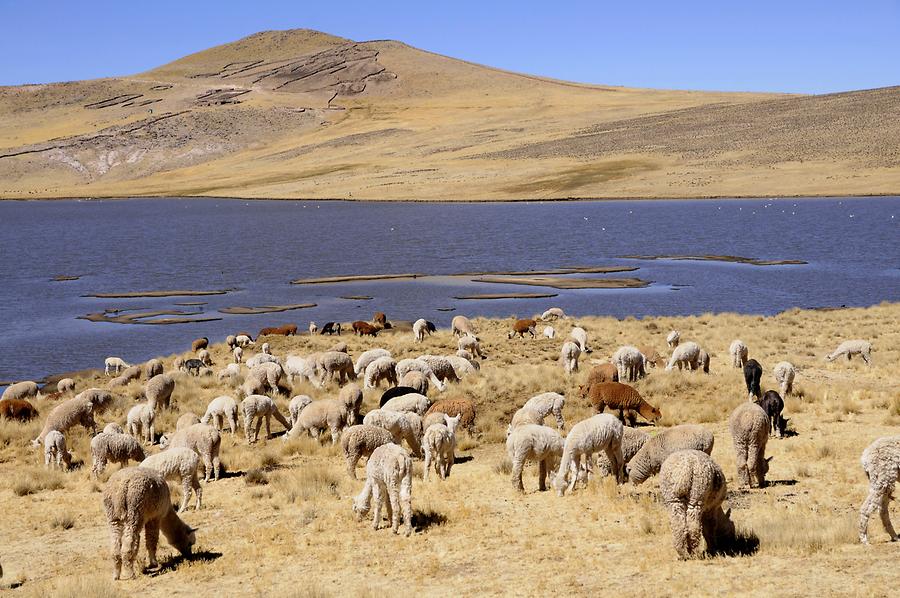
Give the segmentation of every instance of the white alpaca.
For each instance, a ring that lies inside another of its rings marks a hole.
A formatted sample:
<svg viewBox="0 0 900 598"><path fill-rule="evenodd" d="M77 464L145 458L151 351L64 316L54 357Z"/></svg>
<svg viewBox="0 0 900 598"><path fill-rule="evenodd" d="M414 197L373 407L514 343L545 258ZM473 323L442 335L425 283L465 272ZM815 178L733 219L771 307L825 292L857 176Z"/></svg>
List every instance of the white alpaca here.
<svg viewBox="0 0 900 598"><path fill-rule="evenodd" d="M677 346L672 352L669 362L666 367L666 371L671 371L677 366L679 370L685 369L688 370L693 370L697 368L700 356L700 348L698 344L694 342L687 342Z"/></svg>
<svg viewBox="0 0 900 598"><path fill-rule="evenodd" d="M558 468L560 460L564 450L565 441L557 431L545 426L533 424L526 424L515 428L508 436L506 444L506 449L512 465L512 483L514 488L523 493L522 473L525 460L532 460L539 462L539 490L545 490L547 478L552 477Z"/></svg>
<svg viewBox="0 0 900 598"><path fill-rule="evenodd" d="M456 430L462 415L451 417L444 414L444 424L435 424L428 427L424 433L422 445L424 455L423 480L427 481L430 468L433 464L436 473L441 479L445 479L449 476L451 468L455 461Z"/></svg>
<svg viewBox="0 0 900 598"><path fill-rule="evenodd" d="M304 395L297 395L290 400L289 407L289 417L292 429L296 423L300 414L305 407L312 403L311 397Z"/></svg>
<svg viewBox="0 0 900 598"><path fill-rule="evenodd" d="M793 394L793 383L796 373L796 369L794 365L787 361L783 361L776 364L773 369L773 375L775 380L780 386L782 393L785 397L789 394Z"/></svg>
<svg viewBox="0 0 900 598"><path fill-rule="evenodd" d="M562 346L560 353L560 361L564 368L565 373L569 375L578 370L578 361L582 351L581 350L578 344L572 341L566 341Z"/></svg>
<svg viewBox="0 0 900 598"><path fill-rule="evenodd" d="M375 348L363 352L356 361L354 365L354 371L357 376L365 375L364 374L368 365L374 361L382 357L392 357L391 352L382 348Z"/></svg>
<svg viewBox="0 0 900 598"><path fill-rule="evenodd" d="M150 469L134 467L120 470L111 476L103 490L103 503L112 539L114 571L114 579L120 579L122 564L134 578L134 563L139 547L141 530L144 530L150 569L157 568L156 552L160 530L171 544L183 555L190 554L192 545L196 542L194 531L180 519L173 509L168 486L162 474Z"/></svg>
<svg viewBox="0 0 900 598"><path fill-rule="evenodd" d="M732 359L732 365L736 368L743 368L748 359L748 348L741 340L737 339L730 344L729 353Z"/></svg>
<svg viewBox="0 0 900 598"><path fill-rule="evenodd" d="M414 340L417 342L423 342L427 331L427 321L420 318L414 322L412 328L414 336Z"/></svg>
<svg viewBox="0 0 900 598"><path fill-rule="evenodd" d="M869 493L861 508L859 524L859 533L860 541L864 544L868 544L868 537L867 530L869 518L875 511L879 512L883 526L892 541L898 541L898 536L892 525L889 514L889 504L892 498L894 488L900 474L900 435L879 438L864 450L861 461L869 482Z"/></svg>
<svg viewBox="0 0 900 598"><path fill-rule="evenodd" d="M623 424L612 414L599 414L575 424L567 436L559 470L552 483L560 497L567 490L572 492L579 477L582 456L586 459L586 469L590 473L593 467L593 455L601 450L605 452L615 475L617 483L621 483L623 479L623 468L624 458L622 448Z"/></svg>
<svg viewBox="0 0 900 598"><path fill-rule="evenodd" d="M559 393L551 392L539 394L529 399L522 408L532 410L540 414L541 420L552 413L556 420L558 429L563 430L565 423L562 412L565 405L565 397Z"/></svg>
<svg viewBox="0 0 900 598"><path fill-rule="evenodd" d="M408 451L395 444L385 444L376 448L369 459L366 468L367 479L363 489L353 502L353 509L359 518L365 517L370 512L370 504L374 500L373 528L378 529L381 518L381 508L384 503L394 532L399 533L401 514L405 525L405 535L409 536L412 531L412 512L411 503L412 481L412 461Z"/></svg>
<svg viewBox="0 0 900 598"><path fill-rule="evenodd" d="M130 365L122 359L118 357L107 357L104 362L105 366L104 373L108 376L111 370L117 375L123 369L130 367Z"/></svg>
<svg viewBox="0 0 900 598"><path fill-rule="evenodd" d="M835 351L825 357L826 360L830 362L842 355L846 356L849 362L853 355L859 355L867 365L871 365L871 357L872 345L868 341L857 339L842 342Z"/></svg>
<svg viewBox="0 0 900 598"><path fill-rule="evenodd" d="M193 450L183 447L174 447L146 458L140 463L139 467L155 470L161 474L167 479L174 479L181 482L182 494L182 500L178 512L182 512L187 509L192 491L196 494L196 500L195 509L200 510L202 501L202 490L198 478L198 471L200 463L200 457Z"/></svg>
<svg viewBox="0 0 900 598"><path fill-rule="evenodd" d="M593 350L588 347L587 342L588 337L586 332L583 328L575 326L571 331L569 337L577 343L582 353L591 353Z"/></svg>
<svg viewBox="0 0 900 598"><path fill-rule="evenodd" d="M676 330L672 330L667 336L667 345L671 348L678 347L680 340L680 332Z"/></svg>
<svg viewBox="0 0 900 598"><path fill-rule="evenodd" d="M618 374L618 378L620 382L632 382L638 380L646 375L645 365L646 359L639 349L633 346L622 346L613 355L611 361L616 366Z"/></svg>
<svg viewBox="0 0 900 598"><path fill-rule="evenodd" d="M68 470L71 466L71 455L67 449L65 438L61 432L54 430L48 433L44 439L44 447L45 467L49 468L52 464L57 468L64 470Z"/></svg>
<svg viewBox="0 0 900 598"><path fill-rule="evenodd" d="M226 422L228 423L231 433L235 435L238 424L238 405L235 399L226 395L214 398L208 405L205 413L200 420L200 423L211 425L218 430L222 430Z"/></svg>

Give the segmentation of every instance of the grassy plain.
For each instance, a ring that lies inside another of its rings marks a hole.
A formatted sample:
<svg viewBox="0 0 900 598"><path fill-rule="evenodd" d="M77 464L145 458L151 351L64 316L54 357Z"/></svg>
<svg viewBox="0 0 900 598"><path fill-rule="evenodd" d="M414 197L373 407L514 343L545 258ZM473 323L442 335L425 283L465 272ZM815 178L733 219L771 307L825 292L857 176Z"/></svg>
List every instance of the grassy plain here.
<svg viewBox="0 0 900 598"><path fill-rule="evenodd" d="M871 547L860 546L855 535L858 509L868 489L858 458L870 441L900 430L900 304L883 304L869 308L826 311L793 310L771 317L727 314L618 320L600 316L554 323L561 335L556 339L506 339L510 320L474 320L488 355L479 374L450 387L442 396L471 398L478 406L477 432L461 434L457 463L449 480L421 482L421 462L416 462L413 495L415 534L406 539L354 519L349 504L364 482L349 480L337 448L306 438L283 443L279 424L273 422L275 437L248 448L242 435L223 434L222 459L229 474L205 486L203 510L186 512L183 519L198 528L198 558L183 561L163 540L161 573L113 583L100 491L115 465L98 482L89 479L89 436L81 429L66 435L77 459L88 463L69 473L45 472L42 456L25 445L38 434L43 418L24 425L0 420L0 550L6 584L21 584L10 596L230 595L343 596L598 594L723 596L746 595L813 595L888 596L898 586L897 545L889 543L876 516L870 524ZM532 395L553 389L567 394L567 428L591 412L575 393L594 360L605 360L622 343L650 345L665 353L665 335L674 328L711 351L711 374L654 371L635 385L646 399L663 410L660 428L687 422L703 423L715 432L714 459L723 466L729 481L728 505L740 530L760 540L755 554L679 562L672 547L665 508L657 502L657 479L636 487L599 479L563 498L536 490L536 467L526 468L524 496L511 487L504 448L505 428L512 413ZM769 441L767 454L774 456L767 489L738 489L727 416L746 396L742 375L730 366L727 349L733 338L741 338L764 367L763 387L775 388L770 367L785 358L798 365L797 395L785 401L793 436ZM386 331L376 339L342 336L354 357L374 345L389 348L396 357L455 352L456 342L445 329L417 345L407 330ZM182 377L175 391L175 409L159 416L157 430L169 432L182 412L203 413L210 398L235 391L212 380ZM582 359L580 372L567 380L556 360L562 340L576 322L587 329L594 352ZM841 339L868 338L875 348L872 368L856 360L827 363L822 359ZM276 355L322 350L339 339L303 336L266 338ZM134 382L100 422L122 421L141 385ZM299 383L292 390L318 399L336 395L336 386L320 390ZM80 377L77 390L106 384L105 377ZM230 360L223 344L211 348L217 368ZM365 391L365 410L375 407L381 391ZM37 404L44 416L51 407L44 399ZM279 407L287 413L287 399L279 398Z"/></svg>

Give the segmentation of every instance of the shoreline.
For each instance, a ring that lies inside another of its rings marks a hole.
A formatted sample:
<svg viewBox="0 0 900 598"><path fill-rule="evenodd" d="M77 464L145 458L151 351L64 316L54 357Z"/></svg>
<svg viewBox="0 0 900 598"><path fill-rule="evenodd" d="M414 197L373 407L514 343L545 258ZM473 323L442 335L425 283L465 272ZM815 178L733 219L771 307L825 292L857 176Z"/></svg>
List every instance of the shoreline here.
<svg viewBox="0 0 900 598"><path fill-rule="evenodd" d="M727 311L672 315L662 314L642 316L628 316L620 318L604 314L594 314L569 317L574 321L580 319L611 318L620 322L632 319L643 322L655 319L677 320L704 318L743 317L759 317L767 319L773 319L788 316L795 316L805 312L814 313L845 311L863 311L900 305L900 302L882 301L863 306L850 306L846 305L836 306L792 307L773 314L740 313ZM42 387L53 384L64 377L81 377L101 373L103 368L83 368L61 372L53 372L31 379ZM388 334L405 333L412 331L411 322L402 320L391 321L392 327L381 332ZM176 349L163 351L155 357L167 359L181 353ZM503 322L513 319L512 315L506 318L494 317L484 318L477 316L475 318L489 322ZM0 390L9 385L23 380L0 379ZM224 344L224 340L215 340L210 342L210 347ZM300 330L296 336L309 336L309 332ZM349 334L350 322L341 322ZM438 331L449 331L449 327L438 327Z"/></svg>
<svg viewBox="0 0 900 598"><path fill-rule="evenodd" d="M793 194L721 195L664 196L643 197L627 196L537 198L463 199L430 199L362 198L358 197L340 198L280 197L258 197L215 195L158 195L154 194L142 195L138 194L126 197L118 195L89 195L34 197L0 197L0 202L55 201L125 201L139 199L167 199L190 200L196 199L242 201L293 201L326 202L381 203L442 203L449 204L514 203L587 202L644 201L707 201L711 200L732 201L763 200L784 201L788 200L843 199L854 200L878 198L892 198L900 200L900 190L894 193L848 194Z"/></svg>

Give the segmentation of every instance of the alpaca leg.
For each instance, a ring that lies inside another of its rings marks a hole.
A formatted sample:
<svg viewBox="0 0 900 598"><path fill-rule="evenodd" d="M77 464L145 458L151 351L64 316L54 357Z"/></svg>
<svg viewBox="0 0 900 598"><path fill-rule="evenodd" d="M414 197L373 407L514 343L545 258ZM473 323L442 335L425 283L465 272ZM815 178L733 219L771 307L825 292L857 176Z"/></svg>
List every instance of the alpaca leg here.
<svg viewBox="0 0 900 598"><path fill-rule="evenodd" d="M688 550L693 555L699 548L702 535L701 516L701 507L693 505L688 505L686 511L686 521L688 544Z"/></svg>
<svg viewBox="0 0 900 598"><path fill-rule="evenodd" d="M213 465L212 460L210 455L205 454L201 457L203 462L205 471L204 474L204 481L208 482L213 473Z"/></svg>
<svg viewBox="0 0 900 598"><path fill-rule="evenodd" d="M381 496L382 502L386 512L386 518L389 522L393 522L393 508L392 504L390 500L390 489L388 485L382 482L380 484Z"/></svg>
<svg viewBox="0 0 900 598"><path fill-rule="evenodd" d="M393 480L388 487L388 496L390 503L390 512L391 526L394 533L399 533L399 526L401 517L400 492L399 485Z"/></svg>
<svg viewBox="0 0 900 598"><path fill-rule="evenodd" d="M348 473L352 479L357 480L356 476L355 471L357 464L361 457L360 453L356 451L351 451L346 455L347 469Z"/></svg>
<svg viewBox="0 0 900 598"><path fill-rule="evenodd" d="M689 559L691 555L687 529L687 517L686 506L679 502L668 503L668 506L671 532L672 534L673 546L681 559Z"/></svg>
<svg viewBox="0 0 900 598"><path fill-rule="evenodd" d="M134 578L134 562L138 551L140 539L140 529L137 521L125 521L122 540L125 565L129 573L131 578Z"/></svg>
<svg viewBox="0 0 900 598"><path fill-rule="evenodd" d="M384 499L382 487L380 483L376 481L372 485L372 499L373 503L372 507L373 515L373 529L377 530L381 520L381 512L382 504Z"/></svg>
<svg viewBox="0 0 900 598"><path fill-rule="evenodd" d="M576 483L578 479L578 475L581 468L581 454L574 456L571 462L570 468L572 476L567 489L570 493L574 490Z"/></svg>
<svg viewBox="0 0 900 598"><path fill-rule="evenodd" d="M156 569L159 567L156 556L160 529L160 524L159 520L151 520L146 523L144 531L149 563L149 569Z"/></svg>
<svg viewBox="0 0 900 598"><path fill-rule="evenodd" d="M114 570L114 580L118 580L121 576L122 560L122 545L123 525L121 521L116 521L111 523L110 524L110 532Z"/></svg>
<svg viewBox="0 0 900 598"><path fill-rule="evenodd" d="M892 498L892 488L888 488L883 494L881 499L880 512L881 519L884 529L890 537L891 541L897 541L898 537L893 527L890 517L889 504Z"/></svg>
<svg viewBox="0 0 900 598"><path fill-rule="evenodd" d="M255 422L253 437L254 442L258 441L260 431L262 426L263 420L263 416L257 416Z"/></svg>
<svg viewBox="0 0 900 598"><path fill-rule="evenodd" d="M513 487L520 492L524 492L524 487L522 479L524 460L524 455L515 455L512 459L512 470L511 479ZM541 487L542 491L543 487Z"/></svg>
<svg viewBox="0 0 900 598"><path fill-rule="evenodd" d="M196 472L194 472L190 479L190 483L191 487L196 495L196 500L195 509L198 510L202 507L202 488L199 482Z"/></svg>
<svg viewBox="0 0 900 598"><path fill-rule="evenodd" d="M584 466L586 473L584 486L587 487L588 483L593 477L593 468L595 456L591 453L586 453L584 456Z"/></svg>
<svg viewBox="0 0 900 598"><path fill-rule="evenodd" d="M604 450L609 460L611 469L616 479L617 484L623 483L624 479L624 457L621 451L621 447L619 447L617 451L615 447L608 447Z"/></svg>
<svg viewBox="0 0 900 598"><path fill-rule="evenodd" d="M752 488L755 480L756 487L761 488L765 487L765 477L762 466L763 454L764 448L761 449L758 444L751 442L748 448L748 454L747 467L749 471L749 481Z"/></svg>
<svg viewBox="0 0 900 598"><path fill-rule="evenodd" d="M539 491L546 491L545 479L547 474L547 462L542 458L539 462Z"/></svg>
<svg viewBox="0 0 900 598"><path fill-rule="evenodd" d="M445 457L445 477L449 477L452 467L455 463L455 456L454 449L448 449L447 454Z"/></svg>
<svg viewBox="0 0 900 598"><path fill-rule="evenodd" d="M178 510L178 514L184 512L187 508L192 490L192 486L190 478L186 476L182 476L182 481L181 485L182 495L181 503Z"/></svg>
<svg viewBox="0 0 900 598"><path fill-rule="evenodd" d="M221 468L221 464L219 455L220 454L216 453L211 456L211 464L213 472L213 476L214 480L218 481Z"/></svg>
<svg viewBox="0 0 900 598"><path fill-rule="evenodd" d="M335 445L339 441L341 432L338 423L334 425L330 426L330 430L332 442L332 445Z"/></svg>
<svg viewBox="0 0 900 598"><path fill-rule="evenodd" d="M406 536L410 535L412 531L412 518L411 495L411 486L412 482L411 475L407 475L401 480L399 496Z"/></svg>
<svg viewBox="0 0 900 598"><path fill-rule="evenodd" d="M431 448L427 443L424 447L424 453L423 476L423 481L428 481L429 470L432 464L433 456Z"/></svg>
<svg viewBox="0 0 900 598"><path fill-rule="evenodd" d="M750 487L750 480L747 463L747 448L742 446L735 446L736 459L738 471L738 478L742 487Z"/></svg>
<svg viewBox="0 0 900 598"><path fill-rule="evenodd" d="M862 505L860 510L859 529L859 534L860 542L864 544L869 544L867 532L869 519L873 513L881 507L882 501L882 493L881 489L873 486Z"/></svg>

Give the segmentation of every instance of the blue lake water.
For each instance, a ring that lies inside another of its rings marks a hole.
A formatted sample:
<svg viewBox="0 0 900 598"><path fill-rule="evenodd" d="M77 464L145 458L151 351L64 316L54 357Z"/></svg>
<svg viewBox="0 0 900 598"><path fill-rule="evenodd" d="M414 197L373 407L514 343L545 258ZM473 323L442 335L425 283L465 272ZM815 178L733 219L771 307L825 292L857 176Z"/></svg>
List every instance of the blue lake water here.
<svg viewBox="0 0 900 598"><path fill-rule="evenodd" d="M772 314L792 307L861 306L900 300L900 202L899 198L837 199L510 203L377 203L192 199L140 199L0 203L0 380L37 379L46 374L99 366L107 354L137 361L183 349L190 339L205 335L217 341L229 333L294 322L304 329L310 321L369 319L379 309L395 320L428 319L446 327L453 315L529 316L556 305L575 315L645 316L730 312ZM565 290L479 283L443 276L466 272L551 269L569 266L640 266L638 271L607 276L635 276L653 283L649 288L622 290ZM97 323L75 318L106 309L193 309L175 303L205 301L197 310L220 321L162 326ZM755 258L806 260L807 265L763 266L718 262L622 259L626 255L737 255ZM288 284L294 278L407 272L437 275L423 280L375 281L308 286ZM108 299L82 297L88 293L236 288L226 296ZM216 312L222 307L293 304L315 302L316 308L263 315L227 315ZM458 294L558 292L552 299L456 300ZM373 301L340 299L341 295L370 295ZM81 276L77 281L51 282L56 275Z"/></svg>

